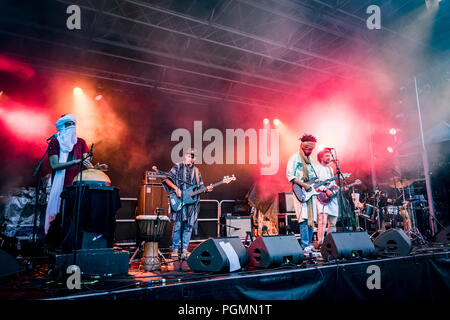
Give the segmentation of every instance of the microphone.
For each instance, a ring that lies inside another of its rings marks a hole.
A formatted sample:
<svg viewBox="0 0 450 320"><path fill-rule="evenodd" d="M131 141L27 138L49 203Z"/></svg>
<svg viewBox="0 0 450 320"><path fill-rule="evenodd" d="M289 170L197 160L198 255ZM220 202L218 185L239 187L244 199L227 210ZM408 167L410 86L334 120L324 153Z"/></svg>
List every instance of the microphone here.
<svg viewBox="0 0 450 320"><path fill-rule="evenodd" d="M49 141L54 137L56 137L57 134L56 133L54 134L48 138L47 139L46 141L48 142Z"/></svg>
<svg viewBox="0 0 450 320"><path fill-rule="evenodd" d="M93 148L94 144L92 144L90 150L89 154L90 152L90 161L92 161L93 153Z"/></svg>

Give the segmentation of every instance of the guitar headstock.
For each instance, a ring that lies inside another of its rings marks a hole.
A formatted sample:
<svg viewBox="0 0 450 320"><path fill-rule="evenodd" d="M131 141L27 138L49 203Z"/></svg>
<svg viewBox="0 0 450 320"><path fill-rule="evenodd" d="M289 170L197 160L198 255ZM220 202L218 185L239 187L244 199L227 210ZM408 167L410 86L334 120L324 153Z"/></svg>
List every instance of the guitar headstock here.
<svg viewBox="0 0 450 320"><path fill-rule="evenodd" d="M358 179L353 183L351 184L354 185L358 185L362 184L362 181Z"/></svg>
<svg viewBox="0 0 450 320"><path fill-rule="evenodd" d="M222 181L227 184L237 179L236 178L234 175L234 173L231 177L229 176L225 176Z"/></svg>
<svg viewBox="0 0 450 320"><path fill-rule="evenodd" d="M347 178L351 176L351 173L344 173L342 174L344 178Z"/></svg>

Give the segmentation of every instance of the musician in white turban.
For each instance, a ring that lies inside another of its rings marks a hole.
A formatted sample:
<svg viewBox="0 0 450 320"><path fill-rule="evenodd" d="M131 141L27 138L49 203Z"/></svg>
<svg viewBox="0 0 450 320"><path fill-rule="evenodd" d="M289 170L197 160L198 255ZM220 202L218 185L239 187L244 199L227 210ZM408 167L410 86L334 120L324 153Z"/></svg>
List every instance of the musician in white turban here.
<svg viewBox="0 0 450 320"><path fill-rule="evenodd" d="M66 114L56 121L55 125L58 132L52 137L49 143L48 156L52 172L52 185L49 200L47 206L45 220L45 234L47 234L50 224L55 218L60 209L61 200L60 196L65 186L72 184L74 178L79 172L79 164L83 161L84 168L95 168L104 171L108 170L108 166L104 164L93 166L88 158L89 154L89 149L84 139L76 137L76 120L74 116L70 114Z"/></svg>

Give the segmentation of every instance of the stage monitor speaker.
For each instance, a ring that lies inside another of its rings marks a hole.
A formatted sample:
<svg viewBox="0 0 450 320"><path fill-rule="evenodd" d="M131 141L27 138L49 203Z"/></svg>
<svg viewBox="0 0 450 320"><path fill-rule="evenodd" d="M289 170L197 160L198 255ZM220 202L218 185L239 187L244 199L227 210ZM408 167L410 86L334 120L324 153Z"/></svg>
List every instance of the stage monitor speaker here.
<svg viewBox="0 0 450 320"><path fill-rule="evenodd" d="M250 259L249 266L253 266L257 267L266 268L282 265L284 263L300 263L304 258L304 253L295 235L279 235L277 236L265 236L256 238L247 249Z"/></svg>
<svg viewBox="0 0 450 320"><path fill-rule="evenodd" d="M447 227L440 231L436 236L436 242L438 242L444 244L450 244L450 226L447 226Z"/></svg>
<svg viewBox="0 0 450 320"><path fill-rule="evenodd" d="M412 245L411 241L405 232L401 229L389 229L381 234L374 240L375 252L377 255L386 256L404 256L408 255L411 251Z"/></svg>
<svg viewBox="0 0 450 320"><path fill-rule="evenodd" d="M321 248L321 254L323 259L327 261L344 258L349 259L368 257L372 256L375 252L375 247L367 232L332 232L326 236Z"/></svg>
<svg viewBox="0 0 450 320"><path fill-rule="evenodd" d="M285 192L283 193L279 193L278 196L278 201L279 199L278 205L279 213L295 213L294 201L293 196L293 192Z"/></svg>
<svg viewBox="0 0 450 320"><path fill-rule="evenodd" d="M228 238L211 238L200 244L190 255L187 261L190 270L204 272L230 272L230 264L229 255L235 253L229 251L232 250L237 254L241 268L245 268L248 263L249 257L247 252L239 237L232 237Z"/></svg>
<svg viewBox="0 0 450 320"><path fill-rule="evenodd" d="M2 277L11 275L17 273L21 271L21 268L19 264L16 259L4 251L0 249L0 278Z"/></svg>
<svg viewBox="0 0 450 320"><path fill-rule="evenodd" d="M138 215L151 215L155 214L156 209L159 208L165 209L161 214L168 216L169 212L169 203L168 196L161 184L147 184L140 187L138 202L138 209L137 211Z"/></svg>

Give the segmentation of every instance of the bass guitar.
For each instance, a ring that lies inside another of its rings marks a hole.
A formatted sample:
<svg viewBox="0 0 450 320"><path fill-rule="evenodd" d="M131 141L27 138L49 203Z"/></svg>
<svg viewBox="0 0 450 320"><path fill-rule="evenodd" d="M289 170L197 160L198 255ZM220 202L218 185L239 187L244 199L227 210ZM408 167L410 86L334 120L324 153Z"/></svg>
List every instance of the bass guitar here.
<svg viewBox="0 0 450 320"><path fill-rule="evenodd" d="M328 195L327 197L326 191L321 191L317 196L318 201L323 205L327 205L337 194L339 189L339 187L335 185L333 185L327 190L330 190L333 194L329 197ZM362 183L361 180L357 179L356 181L351 184L347 185L348 188L352 187L356 185L360 185Z"/></svg>
<svg viewBox="0 0 450 320"><path fill-rule="evenodd" d="M207 191L207 187L202 187L200 188L196 185L182 191L182 196L181 200L175 193L169 194L169 202L172 210L177 211L182 210L183 206L197 202L197 197L198 195ZM214 187L218 186L222 184L227 184L237 179L233 174L231 177L225 176L222 181L220 181L212 185Z"/></svg>
<svg viewBox="0 0 450 320"><path fill-rule="evenodd" d="M299 185L295 183L293 183L293 192L297 198L300 202L307 202L311 197L320 194L315 189L319 187L327 184L339 178L337 176L323 181L319 181L315 178L308 180L310 181L304 182L309 185L310 185L311 188L307 191ZM348 173L344 173L343 176L345 178L349 177L352 174Z"/></svg>

